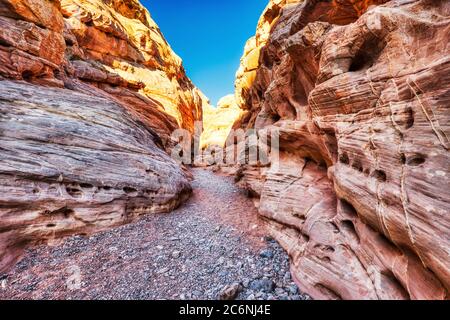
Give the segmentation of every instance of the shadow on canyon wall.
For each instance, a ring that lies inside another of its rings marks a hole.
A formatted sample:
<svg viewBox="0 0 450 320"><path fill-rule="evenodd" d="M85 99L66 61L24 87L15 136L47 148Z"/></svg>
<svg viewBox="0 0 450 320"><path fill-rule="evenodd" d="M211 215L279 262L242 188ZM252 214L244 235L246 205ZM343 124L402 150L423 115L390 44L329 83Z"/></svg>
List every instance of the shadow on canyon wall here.
<svg viewBox="0 0 450 320"><path fill-rule="evenodd" d="M450 90L448 41L450 33L449 4L445 1L271 1L262 16L255 36L248 41L236 80L236 102L244 110L232 129L256 129L262 134L275 131L280 137L280 159L269 167L249 166L235 167L239 184L253 195L260 214L267 220L274 236L290 254L293 273L301 289L319 299L446 299L450 285L449 232L450 193L448 171L450 161L448 134Z"/></svg>

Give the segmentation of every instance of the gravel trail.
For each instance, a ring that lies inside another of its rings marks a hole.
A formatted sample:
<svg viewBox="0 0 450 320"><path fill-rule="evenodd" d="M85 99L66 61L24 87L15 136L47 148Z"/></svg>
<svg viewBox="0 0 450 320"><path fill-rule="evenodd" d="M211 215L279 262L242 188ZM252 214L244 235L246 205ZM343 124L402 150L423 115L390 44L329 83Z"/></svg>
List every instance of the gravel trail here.
<svg viewBox="0 0 450 320"><path fill-rule="evenodd" d="M204 169L192 169L195 178L193 182L194 194L188 202L170 214L144 216L139 221L89 237L75 236L67 239L61 244L53 246L41 246L28 250L24 258L7 276L0 280L0 299L215 299L224 298L233 299L309 299L299 292L297 287L291 280L287 256L277 243L265 235L265 229L252 203L233 183L231 178L220 176Z"/></svg>

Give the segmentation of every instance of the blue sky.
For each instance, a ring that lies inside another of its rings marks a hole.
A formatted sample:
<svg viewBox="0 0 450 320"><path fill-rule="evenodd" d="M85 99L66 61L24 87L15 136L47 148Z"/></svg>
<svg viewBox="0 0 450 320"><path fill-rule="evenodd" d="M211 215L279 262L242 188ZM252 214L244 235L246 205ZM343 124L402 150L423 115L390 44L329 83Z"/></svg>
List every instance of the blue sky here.
<svg viewBox="0 0 450 320"><path fill-rule="evenodd" d="M221 97L234 92L234 79L244 47L246 40L255 34L257 22L269 0L141 0L142 4L149 10L152 17L159 26L165 37L175 52L183 59L183 63L188 75L197 87L201 89L214 106Z"/></svg>

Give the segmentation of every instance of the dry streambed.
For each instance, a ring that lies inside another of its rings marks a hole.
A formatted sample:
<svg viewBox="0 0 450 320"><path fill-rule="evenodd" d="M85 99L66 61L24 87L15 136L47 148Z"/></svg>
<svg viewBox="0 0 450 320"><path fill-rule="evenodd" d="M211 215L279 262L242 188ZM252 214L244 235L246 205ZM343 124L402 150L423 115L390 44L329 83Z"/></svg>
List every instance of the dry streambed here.
<svg viewBox="0 0 450 320"><path fill-rule="evenodd" d="M7 275L0 280L0 299L217 299L221 298L254 299L309 299L301 293L291 279L287 254L270 238L265 235L264 228L251 201L234 185L230 178L223 177L202 169L194 169L194 194L186 204L172 213L164 215L148 215L134 223L87 238L79 236L68 238L64 243L53 246L43 246L28 250L24 259Z"/></svg>

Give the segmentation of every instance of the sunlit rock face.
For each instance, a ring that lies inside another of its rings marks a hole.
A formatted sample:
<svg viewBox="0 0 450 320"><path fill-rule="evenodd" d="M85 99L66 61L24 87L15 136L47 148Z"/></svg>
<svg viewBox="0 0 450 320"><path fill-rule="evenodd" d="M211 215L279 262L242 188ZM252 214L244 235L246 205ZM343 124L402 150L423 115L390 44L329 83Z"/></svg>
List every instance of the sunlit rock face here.
<svg viewBox="0 0 450 320"><path fill-rule="evenodd" d="M270 0L261 16L257 26L256 34L248 40L245 46L239 69L236 74L235 87L236 89L235 94L236 102L242 109L246 109L247 98L256 76L257 71L260 65L260 54L261 50L266 44L269 38L271 29L278 19L282 9L291 5L293 6L303 0Z"/></svg>
<svg viewBox="0 0 450 320"><path fill-rule="evenodd" d="M169 150L174 143L169 135L176 128L194 129L194 122L202 117L202 106L208 101L185 75L180 58L175 55L145 8L137 1L94 1L0 0L0 269L0 273L9 269L27 245L44 242L76 233L88 234L131 221L141 214L170 211L186 199L191 191L187 175L163 150Z"/></svg>
<svg viewBox="0 0 450 320"><path fill-rule="evenodd" d="M0 165L0 271L5 271L20 255L23 248L29 244L57 239L75 233L88 234L132 221L142 214L168 212L188 198L191 189L189 182L182 170L168 155L155 144L155 137L137 118L132 116L120 105L108 99L71 91L67 89L44 87L25 83L0 80L0 147L2 151Z"/></svg>
<svg viewBox="0 0 450 320"><path fill-rule="evenodd" d="M200 148L204 148L217 146L218 147L224 147L228 136L235 122L243 111L236 104L234 95L227 95L219 100L216 109L208 104L203 110L203 132L201 136Z"/></svg>
<svg viewBox="0 0 450 320"><path fill-rule="evenodd" d="M0 75L17 80L24 79L34 83L64 87L83 92L94 91L93 95L101 94L115 100L135 114L148 126L157 132L165 146L170 146L170 133L175 129L180 127L193 132L195 121L202 119L202 107L206 102L204 97L186 76L181 59L174 53L145 8L137 0L119 1L100 0L88 1L2 0L0 19L2 26L0 33Z"/></svg>
<svg viewBox="0 0 450 320"><path fill-rule="evenodd" d="M289 251L293 273L300 287L317 299L446 299L450 285L450 183L449 179L450 93L450 5L448 1L308 1L283 7L270 28L257 31L266 33L266 43L260 51L251 81L242 81L242 70L254 68L243 65L238 73L237 88L238 103L246 112L234 126L277 132L280 138L280 157L267 168L244 166L239 172L240 184L247 188L258 200L260 214L267 220L274 237Z"/></svg>

